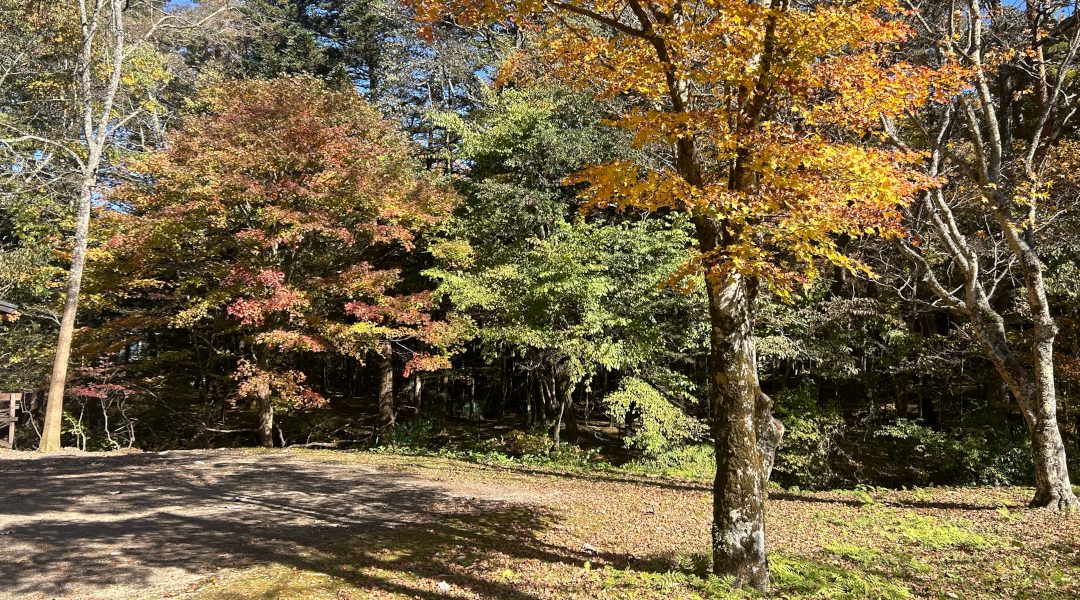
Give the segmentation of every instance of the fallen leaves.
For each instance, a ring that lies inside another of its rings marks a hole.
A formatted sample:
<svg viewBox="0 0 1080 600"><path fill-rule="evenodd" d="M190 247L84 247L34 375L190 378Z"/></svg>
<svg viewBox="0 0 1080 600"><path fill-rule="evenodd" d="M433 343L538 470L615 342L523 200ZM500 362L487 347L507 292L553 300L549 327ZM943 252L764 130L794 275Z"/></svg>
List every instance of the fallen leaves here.
<svg viewBox="0 0 1080 600"><path fill-rule="evenodd" d="M421 525L379 530L357 536L329 539L293 565L252 567L195 596L200 600L226 600L239 595L335 600L342 598L402 599L420 597L550 599L698 599L747 597L709 574L710 489L701 483L608 473L562 473L487 467L440 458L358 454L336 459L433 478L450 476L459 485L508 487L542 500L530 504L449 502L431 508L435 521ZM1054 599L1080 597L1080 515L1028 510L1024 507L1031 490L1018 488L947 489L873 492L872 503L861 502L852 491L795 494L773 489L768 504L767 522L775 598L899 598ZM319 582L298 572L334 574Z"/></svg>

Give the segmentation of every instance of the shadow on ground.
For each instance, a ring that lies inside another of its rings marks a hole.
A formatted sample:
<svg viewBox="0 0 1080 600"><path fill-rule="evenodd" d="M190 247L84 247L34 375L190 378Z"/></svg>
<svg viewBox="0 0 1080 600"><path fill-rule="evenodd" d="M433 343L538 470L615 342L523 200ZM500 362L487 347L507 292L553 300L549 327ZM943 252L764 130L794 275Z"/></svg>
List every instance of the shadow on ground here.
<svg viewBox="0 0 1080 600"><path fill-rule="evenodd" d="M9 532L0 538L1 598L56 597L68 594L76 598L160 597L192 588L222 568L269 564L288 565L307 570L335 570L334 577L351 577L357 584L396 588L408 585L370 580L355 569L381 564L389 548L394 560L429 564L435 571L442 568L434 557L494 533L506 550L548 561L581 561L567 549L546 547L534 537L551 519L539 508L505 501L497 492L472 497L405 475L379 472L354 465L303 462L284 455L228 455L205 452L184 453L11 458L0 460L0 531ZM482 584L462 574L450 583L466 587ZM418 586L398 591L425 598L429 594ZM487 590L501 597L513 597L511 588ZM349 572L343 572L342 556L349 556Z"/></svg>

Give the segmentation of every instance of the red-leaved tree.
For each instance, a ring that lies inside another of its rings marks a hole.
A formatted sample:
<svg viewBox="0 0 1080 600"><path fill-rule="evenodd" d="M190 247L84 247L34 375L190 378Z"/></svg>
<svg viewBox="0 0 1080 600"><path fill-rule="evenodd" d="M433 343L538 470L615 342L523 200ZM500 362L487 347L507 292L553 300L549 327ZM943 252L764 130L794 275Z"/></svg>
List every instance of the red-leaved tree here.
<svg viewBox="0 0 1080 600"><path fill-rule="evenodd" d="M339 353L360 359L372 351L389 371L391 343L409 339L414 352L405 372L448 367L445 355L459 337L457 323L432 318L432 296L415 283L403 287L401 265L415 246L417 234L449 215L455 196L412 158L408 139L353 91L332 92L310 77L286 77L268 81L229 82L212 89L204 98L204 115L187 119L163 149L129 166L140 182L123 185L111 193L111 215L119 232L102 246L97 262L108 264L122 292L119 304L145 306L144 313L175 328L215 329L207 339L228 338L239 358L233 377L237 383L235 399L254 398L260 411L258 430L262 445L271 446L275 406L312 406L326 401L308 386L299 358L306 353ZM392 425L392 409L381 419L384 429ZM139 317L128 310L122 322L129 325Z"/></svg>

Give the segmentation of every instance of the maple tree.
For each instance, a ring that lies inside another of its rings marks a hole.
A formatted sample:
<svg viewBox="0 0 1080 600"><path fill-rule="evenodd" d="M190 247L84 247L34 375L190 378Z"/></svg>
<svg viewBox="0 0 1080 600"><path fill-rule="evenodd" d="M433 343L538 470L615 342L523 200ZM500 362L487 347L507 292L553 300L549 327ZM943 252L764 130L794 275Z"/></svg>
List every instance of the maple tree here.
<svg viewBox="0 0 1080 600"><path fill-rule="evenodd" d="M929 101L933 90L947 89L957 76L948 70L932 72L891 55L889 48L911 35L904 23L886 18L900 9L892 0L816 3L807 7L783 1L640 2L636 0L500 2L451 0L420 2L418 10L430 23L447 13L464 22L508 21L537 32L536 49L512 56L499 75L504 82L535 83L556 80L603 97L630 96L639 102L615 121L635 133L633 144L666 153L666 165L651 169L635 161L614 161L588 167L568 180L582 184L586 206L688 212L694 224L698 251L674 279L674 285L688 284L692 273L705 273L711 326L713 400L712 410L717 466L714 488L713 567L717 575L733 576L735 586L768 587L763 498L772 460L783 429L770 413L771 400L759 390L753 336L756 297L764 284L784 295L791 285L811 281L824 263L861 268L841 253L834 239L840 235L892 234L899 230L900 205L931 180L915 171L916 154L869 145L880 118Z"/></svg>
<svg viewBox="0 0 1080 600"><path fill-rule="evenodd" d="M237 383L236 398L255 398L261 415L258 430L262 445L272 445L274 405L319 405L326 400L306 385L306 374L291 360L300 354L334 352L360 359L375 350L384 371L390 370L391 344L411 339L418 343L404 372L438 369L449 365L443 353L455 344L462 327L456 321L433 319L431 292L404 288L396 260L415 248L418 233L447 216L456 196L419 167L403 134L352 91L332 92L310 76L224 83L205 94L206 116L190 117L167 140L167 147L129 166L144 183L127 184L110 193L111 221L120 231L99 249L103 286L118 273L123 287L111 302L141 300L147 310L119 318L111 325L129 341L138 337L140 320L195 330L207 324L240 337L240 358L233 376ZM380 398L383 430L393 425L392 392L383 388ZM110 292L99 303L108 307Z"/></svg>

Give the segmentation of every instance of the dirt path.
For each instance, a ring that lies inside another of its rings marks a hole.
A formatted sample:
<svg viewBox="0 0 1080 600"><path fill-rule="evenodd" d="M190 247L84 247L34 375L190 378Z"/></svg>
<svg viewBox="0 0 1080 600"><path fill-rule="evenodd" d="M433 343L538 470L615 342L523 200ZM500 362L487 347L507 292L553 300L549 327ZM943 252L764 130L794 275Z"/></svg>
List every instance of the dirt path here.
<svg viewBox="0 0 1080 600"><path fill-rule="evenodd" d="M0 600L31 598L123 599L128 598L162 598L193 589L213 571L281 559L325 542L359 533L427 522L461 510L462 504L481 511L486 504L527 501L521 492L492 486L479 487L428 480L353 464L305 460L286 453L255 454L233 451L177 451L160 454L75 454L44 456L28 453L0 453L0 596Z"/></svg>

